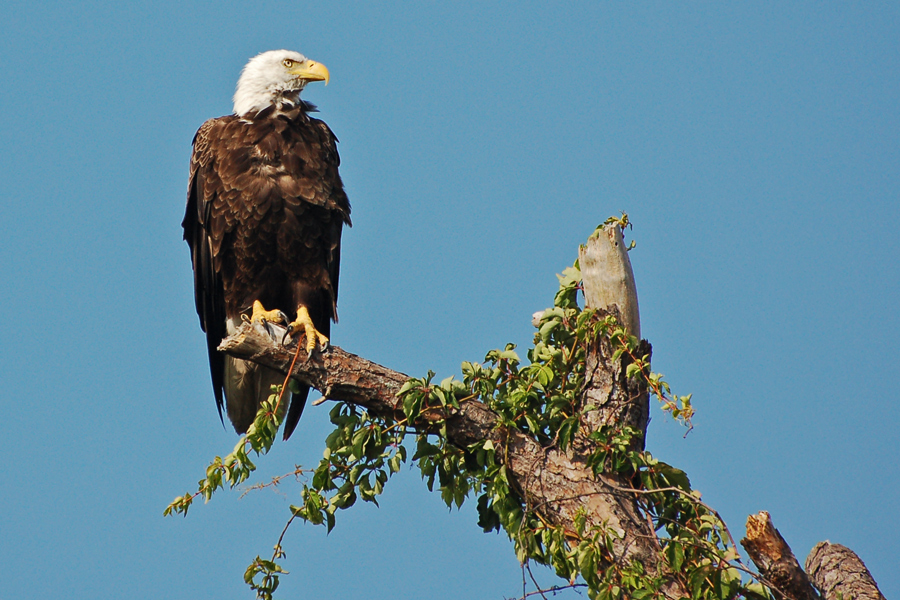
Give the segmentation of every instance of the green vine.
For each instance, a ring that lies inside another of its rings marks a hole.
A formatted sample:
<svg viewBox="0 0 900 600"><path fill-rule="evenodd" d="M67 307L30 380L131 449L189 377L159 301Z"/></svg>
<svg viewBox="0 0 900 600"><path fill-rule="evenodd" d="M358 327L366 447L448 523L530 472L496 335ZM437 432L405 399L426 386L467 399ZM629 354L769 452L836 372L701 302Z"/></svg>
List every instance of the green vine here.
<svg viewBox="0 0 900 600"><path fill-rule="evenodd" d="M488 352L483 362L462 362L462 379L450 377L436 384L433 373L406 382L400 391L404 418L374 417L350 403L337 402L329 415L335 428L325 441L324 457L313 471L299 468L292 475L307 477L271 559L256 557L243 578L260 599L271 600L279 582L282 538L295 518L334 529L337 509L349 509L358 499L376 504L389 478L408 461L416 463L429 490L438 491L447 506L461 506L467 498L477 497L478 525L486 532L503 529L514 543L517 558L526 566L530 561L550 566L573 587L586 584L591 600L662 598L663 576L649 577L641 564L618 564L612 556L618 534L607 527L589 526L585 514L576 516L574 531L549 522L514 490L495 442L487 438L462 449L449 443L443 415L451 414L464 401L481 401L498 416L498 428L514 429L543 445L564 451L576 442L593 449L587 461L595 476L614 475L614 480L631 482L622 492L634 495L653 529L670 573L695 600L729 600L740 597L767 600L770 594L740 560L733 539L717 513L702 502L683 471L655 459L635 442L642 433L617 423L589 432L583 415L593 407L581 405L586 361L590 345L603 338L611 344L613 361L622 361L627 379L640 381L659 401L662 409L690 430L693 413L690 396L674 396L662 375L652 372L639 340L628 333L611 314L578 308L581 275L577 261L559 276L560 285L552 306L542 313L526 362L521 361L514 345ZM255 467L248 454L264 455L271 447L283 416L278 400L280 386L261 407L254 424L226 458L215 457L195 492L177 497L163 514L186 514L193 500L201 494L207 502L225 484L232 488L248 480ZM611 220L622 227L631 226L625 213ZM409 459L406 446L416 449Z"/></svg>

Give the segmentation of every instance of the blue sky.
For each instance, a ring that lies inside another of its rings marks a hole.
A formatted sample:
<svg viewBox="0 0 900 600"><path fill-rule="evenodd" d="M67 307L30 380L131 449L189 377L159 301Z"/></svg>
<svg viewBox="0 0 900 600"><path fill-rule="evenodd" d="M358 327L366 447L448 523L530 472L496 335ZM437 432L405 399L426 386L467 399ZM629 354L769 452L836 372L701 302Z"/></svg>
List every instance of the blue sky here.
<svg viewBox="0 0 900 600"><path fill-rule="evenodd" d="M305 91L341 140L342 174L353 205L354 226L343 238L340 315L332 340L348 350L413 375L457 373L461 360L479 360L489 348L531 340L530 314L551 303L556 278L597 223L625 209L635 223L633 259L645 335L654 345L654 365L680 394L693 393L698 416L690 436L654 408L647 446L661 459L683 468L739 537L747 514L766 509L801 560L819 539L845 544L861 555L889 598L900 596L900 528L894 515L900 490L896 358L900 350L900 197L900 9L893 3L571 3L564 6L538 3L92 3L8 2L0 12L3 232L0 242L0 298L9 318L0 335L5 448L0 506L3 597L250 598L240 576L253 557L270 553L298 490L221 494L183 519L162 519L164 505L196 484L208 460L231 449L237 438L218 423L193 299L188 252L180 231L192 135L205 119L229 113L236 76L250 55L273 48L296 49L328 65L333 80ZM366 505L340 515L336 531L296 525L287 536L283 597L503 598L521 590L521 572L505 537L480 533L471 504L450 513L411 470L393 479L378 508ZM318 460L327 428L327 407L309 408L293 438L261 462L261 480Z"/></svg>

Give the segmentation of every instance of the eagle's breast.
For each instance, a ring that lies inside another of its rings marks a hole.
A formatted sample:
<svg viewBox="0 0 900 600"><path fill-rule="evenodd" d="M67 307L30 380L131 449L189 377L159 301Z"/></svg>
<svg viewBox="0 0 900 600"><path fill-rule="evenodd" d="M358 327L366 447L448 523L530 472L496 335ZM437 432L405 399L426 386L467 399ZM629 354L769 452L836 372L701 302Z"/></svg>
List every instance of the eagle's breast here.
<svg viewBox="0 0 900 600"><path fill-rule="evenodd" d="M281 295L285 282L300 280L333 295L328 266L340 241L340 231L349 211L342 208L346 201L336 167L331 165L331 150L322 138L322 131L303 113L290 118L278 114L259 119L230 119L224 123L221 139L235 142L220 145L216 159L221 185L212 205L212 219L221 221L213 240L213 254L222 258L218 267L222 276L227 312L232 315L247 308L252 299Z"/></svg>

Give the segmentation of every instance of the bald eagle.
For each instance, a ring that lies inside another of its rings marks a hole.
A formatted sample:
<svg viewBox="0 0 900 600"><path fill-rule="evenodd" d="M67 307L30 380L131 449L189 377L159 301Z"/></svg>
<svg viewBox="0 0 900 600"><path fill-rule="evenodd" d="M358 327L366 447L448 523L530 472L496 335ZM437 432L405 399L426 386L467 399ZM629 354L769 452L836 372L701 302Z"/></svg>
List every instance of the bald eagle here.
<svg viewBox="0 0 900 600"><path fill-rule="evenodd" d="M282 322L295 315L287 330L305 335L307 352L328 344L331 320L336 322L342 225L350 225L350 205L340 178L336 136L324 122L309 116L316 108L298 97L309 81L329 81L329 70L295 51L267 51L252 58L242 70L234 96L234 114L206 121L194 136L186 211L182 225L192 258L196 307L206 339L213 387L220 418L224 407L237 433L244 433L252 423L261 401L269 396L273 384L283 383L284 376L273 370L219 353L217 347L223 338L235 331L242 320ZM290 437L302 413L310 388L303 386L293 394L285 422L284 439Z"/></svg>

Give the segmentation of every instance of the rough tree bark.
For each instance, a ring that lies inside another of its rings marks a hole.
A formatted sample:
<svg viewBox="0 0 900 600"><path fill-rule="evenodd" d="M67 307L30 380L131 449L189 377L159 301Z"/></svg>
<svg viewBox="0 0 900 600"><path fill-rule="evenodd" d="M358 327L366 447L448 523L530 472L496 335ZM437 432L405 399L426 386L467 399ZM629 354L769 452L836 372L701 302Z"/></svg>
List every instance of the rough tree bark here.
<svg viewBox="0 0 900 600"><path fill-rule="evenodd" d="M815 585L822 593L827 600L850 600L886 600L865 565L853 551L844 546L826 541L817 544L807 557L805 567Z"/></svg>
<svg viewBox="0 0 900 600"><path fill-rule="evenodd" d="M547 521L574 531L576 512L586 508L588 526L604 526L616 532L619 538L614 547L615 560L627 564L638 560L649 575L662 575L666 582L662 591L671 598L690 597L688 591L668 571L653 530L642 514L628 482L614 476L595 477L586 462L591 450L586 439L577 440L566 453L552 447L546 448L519 431L498 427L499 417L481 402L471 400L461 402L459 410L445 416L449 442L461 447L490 438L507 468L508 475L530 508ZM347 352L336 346L297 363L291 376L319 390L325 398L343 400L364 407L369 413L400 419L403 415L397 392L410 377ZM636 288L630 263L619 226L607 226L581 248L580 257L587 307L615 314L633 335L640 336ZM582 403L597 407L585 416L586 424L592 428L611 423L625 423L645 435L649 410L649 395L642 383L625 378L627 356L612 361L613 350L608 340L597 340L588 353ZM236 357L250 360L286 373L290 370L294 351L273 341L267 333L246 323L235 334L224 340L219 349ZM820 589L839 590L826 575L812 577ZM777 590L793 600L806 600L815 597ZM650 355L650 343L641 341L640 355ZM879 595L855 595L860 588L853 588L854 597L883 598ZM826 559L821 568L823 573L832 568ZM763 572L767 563L755 563ZM789 554L790 548L778 537ZM826 592L827 600L835 597Z"/></svg>

